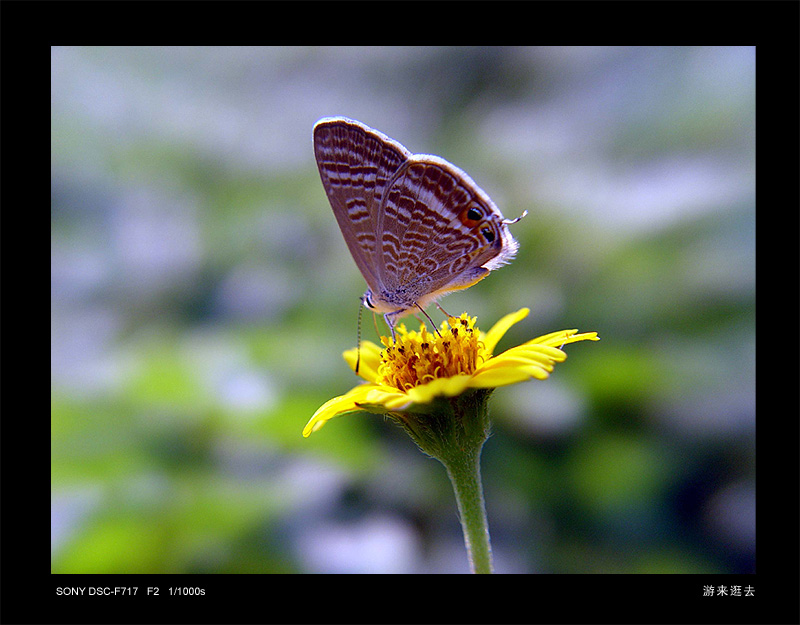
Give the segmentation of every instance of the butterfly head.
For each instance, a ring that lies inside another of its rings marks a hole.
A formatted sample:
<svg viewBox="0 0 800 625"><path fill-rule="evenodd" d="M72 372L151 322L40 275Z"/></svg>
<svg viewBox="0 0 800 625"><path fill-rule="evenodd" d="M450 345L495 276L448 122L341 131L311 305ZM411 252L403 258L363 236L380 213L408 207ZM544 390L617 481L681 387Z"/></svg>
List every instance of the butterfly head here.
<svg viewBox="0 0 800 625"><path fill-rule="evenodd" d="M372 300L372 293L371 289L367 289L367 290L361 298L364 306L374 311L376 310L376 307Z"/></svg>
<svg viewBox="0 0 800 625"><path fill-rule="evenodd" d="M407 305L391 302L375 294L372 289L367 289L361 298L364 306L372 311L376 313L388 314L390 313L394 316L400 316L414 306L413 302Z"/></svg>

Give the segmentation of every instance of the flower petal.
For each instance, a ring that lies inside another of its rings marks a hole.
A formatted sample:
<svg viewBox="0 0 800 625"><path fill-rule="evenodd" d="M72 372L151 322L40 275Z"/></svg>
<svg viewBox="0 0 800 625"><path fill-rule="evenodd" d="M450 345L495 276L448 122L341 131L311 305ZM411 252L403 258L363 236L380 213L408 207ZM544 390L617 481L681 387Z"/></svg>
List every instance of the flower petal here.
<svg viewBox="0 0 800 625"><path fill-rule="evenodd" d="M364 398L363 403L383 406L389 411L399 410L409 405L411 401L408 394L384 385L377 385L370 390Z"/></svg>
<svg viewBox="0 0 800 625"><path fill-rule="evenodd" d="M515 312L506 315L497 322L493 326L482 339L487 353L491 354L499 341L513 324L514 325L526 317L530 313L530 308L523 308Z"/></svg>
<svg viewBox="0 0 800 625"><path fill-rule="evenodd" d="M566 344L586 340L591 340L596 341L600 340L596 332L592 332L577 334L577 329L564 330L547 334L527 342L523 345L531 345L533 344L546 345L554 347L560 347Z"/></svg>
<svg viewBox="0 0 800 625"><path fill-rule="evenodd" d="M378 367L381 362L381 350L377 345L370 341L365 341L361 342L360 351L360 362L359 359L359 348L355 348L347 350L343 353L343 358L354 372L356 368L356 363L358 363L358 375L370 382L376 382L378 375Z"/></svg>
<svg viewBox="0 0 800 625"><path fill-rule="evenodd" d="M507 367L523 367L532 366L542 368L548 371L553 371L553 366L556 361L552 359L540 358L532 358L521 355L506 355L504 354L490 360L487 364L479 369L479 371L495 369Z"/></svg>
<svg viewBox="0 0 800 625"><path fill-rule="evenodd" d="M375 386L371 384L363 384L352 389L344 395L333 398L322 405L314 414L306 425L303 431L303 436L307 437L313 432L318 430L330 419L347 413L360 410L357 404L365 401L368 394Z"/></svg>
<svg viewBox="0 0 800 625"><path fill-rule="evenodd" d="M447 396L452 397L460 394L471 385L470 381L472 376L466 375L458 375L447 378L437 378L428 383L409 389L408 394L409 399L414 403L421 404L430 403L436 396Z"/></svg>
<svg viewBox="0 0 800 625"><path fill-rule="evenodd" d="M557 348L543 345L529 344L525 344L519 346L513 347L489 360L484 366L493 366L496 362L508 358L522 358L532 360L532 364L545 363L563 362L567 357L566 353Z"/></svg>
<svg viewBox="0 0 800 625"><path fill-rule="evenodd" d="M545 379L549 376L549 372L540 366L534 365L517 365L505 367L484 368L475 373L471 379L470 386L476 388L491 388L503 386L520 382L533 378L540 379Z"/></svg>
<svg viewBox="0 0 800 625"><path fill-rule="evenodd" d="M587 333L574 334L570 336L565 340L563 344L567 344L582 341L584 340L599 341L600 339L597 332L585 332Z"/></svg>

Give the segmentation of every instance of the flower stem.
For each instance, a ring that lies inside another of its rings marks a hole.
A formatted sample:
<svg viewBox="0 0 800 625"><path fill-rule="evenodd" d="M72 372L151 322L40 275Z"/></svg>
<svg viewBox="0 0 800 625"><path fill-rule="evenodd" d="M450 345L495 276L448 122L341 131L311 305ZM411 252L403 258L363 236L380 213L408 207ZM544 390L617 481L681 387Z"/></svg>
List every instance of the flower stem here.
<svg viewBox="0 0 800 625"><path fill-rule="evenodd" d="M444 465L453 486L472 573L493 573L491 549L479 464L482 447L489 435L490 425L488 410L488 400L492 389L473 389L455 397L449 398L438 398L433 402L424 406L424 412L408 411L391 414L404 428L423 452L437 459Z"/></svg>
<svg viewBox="0 0 800 625"><path fill-rule="evenodd" d="M439 458L444 465L454 488L465 542L472 573L493 573L491 548L480 471L480 446L475 450L464 450L459 454L449 454L447 459Z"/></svg>

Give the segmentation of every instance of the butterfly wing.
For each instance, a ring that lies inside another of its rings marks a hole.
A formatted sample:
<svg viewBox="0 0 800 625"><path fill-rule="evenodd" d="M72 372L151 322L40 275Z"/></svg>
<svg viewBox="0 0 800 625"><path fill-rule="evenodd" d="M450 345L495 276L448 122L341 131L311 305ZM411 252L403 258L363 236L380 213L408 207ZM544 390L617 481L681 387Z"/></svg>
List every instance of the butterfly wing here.
<svg viewBox="0 0 800 625"><path fill-rule="evenodd" d="M379 214L378 232L382 234L383 264L383 281L387 291L397 293L397 299L409 306L424 300L428 296L466 287L486 276L490 270L508 261L515 253L517 245L503 221L503 216L486 194L461 170L439 157L427 155L414 155L399 168L392 180Z"/></svg>
<svg viewBox="0 0 800 625"><path fill-rule="evenodd" d="M352 256L368 285L374 291L379 291L383 280L380 270L383 266L380 242L380 209L391 179L397 171L412 155L403 146L380 133L356 121L341 117L322 118L315 126L313 134L315 155L322 182L335 216Z"/></svg>

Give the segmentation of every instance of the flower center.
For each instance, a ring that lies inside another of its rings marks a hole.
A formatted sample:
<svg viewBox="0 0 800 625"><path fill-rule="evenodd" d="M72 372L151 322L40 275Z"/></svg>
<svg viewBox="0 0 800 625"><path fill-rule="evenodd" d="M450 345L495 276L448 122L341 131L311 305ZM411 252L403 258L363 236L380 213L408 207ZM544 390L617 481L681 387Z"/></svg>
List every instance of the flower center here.
<svg viewBox="0 0 800 625"><path fill-rule="evenodd" d="M397 338L394 345L388 337L381 337L382 342L386 348L382 353L382 360L378 370L378 382L404 391L439 378L445 378L464 374L470 376L485 359L483 343L479 339L479 332L474 326L476 320L463 313L460 318L451 317L442 322L439 332L430 334L423 323L419 332L407 330L403 324L396 326L395 330Z"/></svg>

